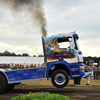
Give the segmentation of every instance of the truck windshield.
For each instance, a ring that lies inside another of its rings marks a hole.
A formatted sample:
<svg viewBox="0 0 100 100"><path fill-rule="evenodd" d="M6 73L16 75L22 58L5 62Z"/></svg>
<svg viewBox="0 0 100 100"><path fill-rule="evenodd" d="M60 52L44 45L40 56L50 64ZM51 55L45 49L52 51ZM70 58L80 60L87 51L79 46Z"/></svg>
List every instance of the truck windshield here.
<svg viewBox="0 0 100 100"><path fill-rule="evenodd" d="M59 44L58 42L59 49L67 49L68 45L69 47L69 42L60 42Z"/></svg>
<svg viewBox="0 0 100 100"><path fill-rule="evenodd" d="M78 42L78 41L75 37L76 45L77 50L80 50Z"/></svg>

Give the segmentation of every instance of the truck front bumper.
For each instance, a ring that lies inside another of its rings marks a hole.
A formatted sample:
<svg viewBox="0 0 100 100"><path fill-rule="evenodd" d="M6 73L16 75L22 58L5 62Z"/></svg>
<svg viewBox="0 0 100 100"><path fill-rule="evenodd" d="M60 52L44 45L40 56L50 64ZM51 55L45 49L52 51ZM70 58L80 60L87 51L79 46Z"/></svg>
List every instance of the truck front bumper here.
<svg viewBox="0 0 100 100"><path fill-rule="evenodd" d="M85 74L84 70L79 70L79 72L80 76L84 76Z"/></svg>

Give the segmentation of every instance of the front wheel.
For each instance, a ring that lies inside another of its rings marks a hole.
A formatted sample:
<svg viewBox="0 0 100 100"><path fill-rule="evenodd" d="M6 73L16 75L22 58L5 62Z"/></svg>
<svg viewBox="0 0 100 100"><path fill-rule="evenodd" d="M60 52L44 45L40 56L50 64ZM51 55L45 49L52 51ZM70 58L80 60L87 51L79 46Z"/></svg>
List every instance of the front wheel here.
<svg viewBox="0 0 100 100"><path fill-rule="evenodd" d="M51 79L53 85L58 88L62 88L66 86L67 85L69 81L69 77L67 73L63 70L58 70L56 71L52 74Z"/></svg>

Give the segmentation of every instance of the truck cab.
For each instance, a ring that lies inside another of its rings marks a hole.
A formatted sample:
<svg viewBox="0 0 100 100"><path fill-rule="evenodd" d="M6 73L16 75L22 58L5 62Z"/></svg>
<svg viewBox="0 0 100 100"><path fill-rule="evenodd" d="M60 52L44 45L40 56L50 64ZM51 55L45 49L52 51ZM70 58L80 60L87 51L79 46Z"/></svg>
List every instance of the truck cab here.
<svg viewBox="0 0 100 100"><path fill-rule="evenodd" d="M67 83L68 85L69 79L70 76L70 79L74 79L74 83L76 84L80 84L81 77L85 74L83 68L83 60L82 53L79 47L78 42L78 38L79 40L78 34L74 33L76 32L70 32L72 33L67 33L55 35L51 37L43 38L42 39L43 43L44 57L44 62L47 63L47 79L51 78L51 80L54 86L59 87L57 88L66 86ZM52 48L53 48L51 53L51 50L48 50L48 46ZM67 80L66 82L64 81L65 77L69 77L65 79ZM53 73L56 73L57 71L57 77L56 74L54 76ZM64 83L62 86L61 83ZM64 73L63 71L65 71L65 75ZM60 79L62 80L59 80Z"/></svg>
<svg viewBox="0 0 100 100"><path fill-rule="evenodd" d="M44 46L45 44L44 50L45 58L44 58L46 62L51 62L58 61L62 59L63 61L67 61L66 62L71 64L72 63L82 63L83 61L82 53L80 49L79 50L78 40L79 36L78 38L78 34L74 33L75 34L69 33L70 34L66 33L65 34L61 34L50 37L45 38L43 39L44 41Z"/></svg>

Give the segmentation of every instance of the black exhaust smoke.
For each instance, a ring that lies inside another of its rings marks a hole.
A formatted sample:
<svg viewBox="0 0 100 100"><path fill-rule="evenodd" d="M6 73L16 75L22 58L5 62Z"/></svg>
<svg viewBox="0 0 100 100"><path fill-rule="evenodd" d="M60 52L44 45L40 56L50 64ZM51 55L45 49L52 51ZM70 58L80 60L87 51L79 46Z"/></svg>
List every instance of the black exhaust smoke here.
<svg viewBox="0 0 100 100"><path fill-rule="evenodd" d="M21 13L30 14L28 15L32 17L30 17L33 22L34 25L34 21L36 21L40 27L42 34L42 36L46 37L47 36L46 25L47 27L47 22L45 17L45 13L43 8L44 0L0 0L1 4L4 4L11 9L14 15L15 16L19 16L22 14L19 15L19 13Z"/></svg>

